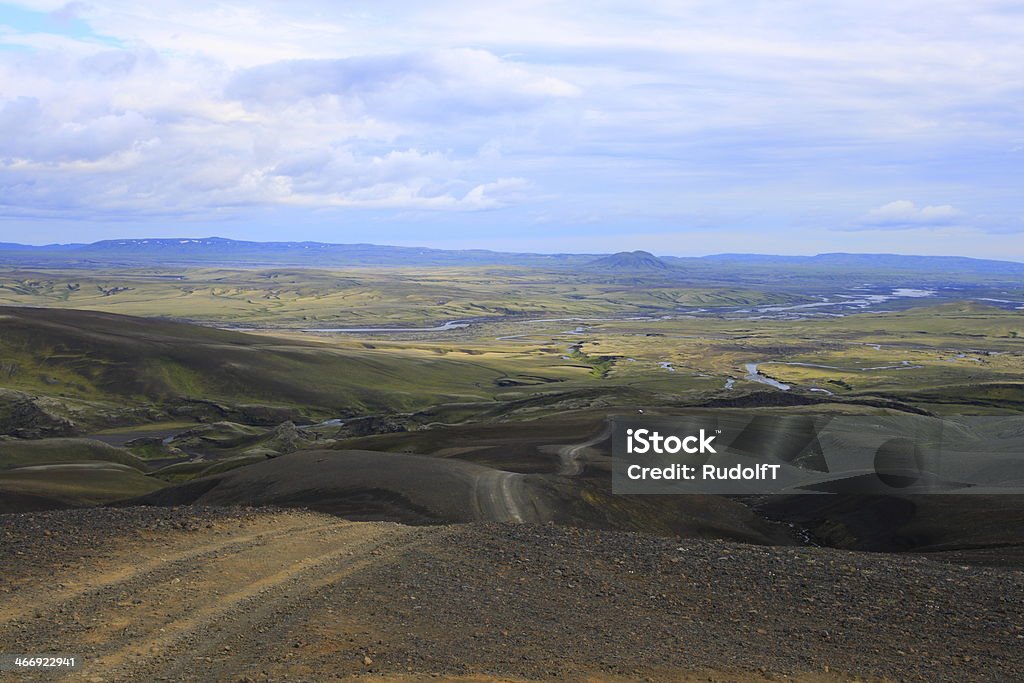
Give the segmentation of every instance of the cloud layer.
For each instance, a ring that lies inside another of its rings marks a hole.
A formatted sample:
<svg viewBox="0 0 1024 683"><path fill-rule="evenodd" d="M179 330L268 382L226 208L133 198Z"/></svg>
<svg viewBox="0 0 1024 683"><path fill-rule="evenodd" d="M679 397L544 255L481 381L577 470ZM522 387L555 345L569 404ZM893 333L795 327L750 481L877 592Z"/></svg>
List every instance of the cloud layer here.
<svg viewBox="0 0 1024 683"><path fill-rule="evenodd" d="M100 50L77 56L49 54L52 64L33 63L33 69L6 72L22 93L0 103L0 210L15 216L49 216L66 213L96 217L196 213L261 205L459 210L491 209L503 205L511 186L522 187L527 181L479 171L473 164L478 150L437 144L430 131L470 125L502 127L511 116L528 116L557 100L578 96L578 91L568 82L535 72L481 50L458 49L341 59L286 60L244 69L142 49Z"/></svg>
<svg viewBox="0 0 1024 683"><path fill-rule="evenodd" d="M126 224L167 226L179 219L202 230L264 238L288 224L308 238L409 242L426 227L440 240L543 238L558 230L563 241L714 230L731 240L755 228L773 229L789 252L822 228L835 231L837 249L857 231L896 234L910 229L943 232L950 251L960 252L950 227L984 234L1024 230L1024 207L1018 189L1024 132L1019 66L1024 60L1024 12L1001 0L884 3L844 1L811 7L795 0L770 3L591 2L397 3L235 3L24 0L0 5L0 240L12 240L32 222L53 240L78 222L95 237L116 235Z"/></svg>
<svg viewBox="0 0 1024 683"><path fill-rule="evenodd" d="M908 200L897 200L871 210L861 219L861 226L867 228L890 229L908 229L946 226L956 224L965 218L961 211L950 205L943 205L918 207L912 202Z"/></svg>

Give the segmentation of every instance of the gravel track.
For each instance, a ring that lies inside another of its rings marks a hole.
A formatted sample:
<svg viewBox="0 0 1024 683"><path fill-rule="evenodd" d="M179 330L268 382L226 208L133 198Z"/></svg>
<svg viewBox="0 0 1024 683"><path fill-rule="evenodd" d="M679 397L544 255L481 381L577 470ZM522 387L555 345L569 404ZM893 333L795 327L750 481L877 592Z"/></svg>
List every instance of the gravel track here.
<svg viewBox="0 0 1024 683"><path fill-rule="evenodd" d="M944 563L920 557L662 538L629 533L590 531L549 525L478 524L423 527L374 522L351 522L307 511L143 507L0 515L0 653L68 652L84 655L86 666L66 681L241 681L419 680L430 677L469 681L555 680L754 681L779 680L1024 681L1024 572ZM55 680L55 675L9 675L10 680Z"/></svg>

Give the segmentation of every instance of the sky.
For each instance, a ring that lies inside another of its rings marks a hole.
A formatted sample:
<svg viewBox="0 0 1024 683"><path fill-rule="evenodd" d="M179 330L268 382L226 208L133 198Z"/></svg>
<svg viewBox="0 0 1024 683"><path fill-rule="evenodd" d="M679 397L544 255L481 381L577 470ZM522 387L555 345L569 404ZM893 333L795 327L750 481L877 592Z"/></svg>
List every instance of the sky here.
<svg viewBox="0 0 1024 683"><path fill-rule="evenodd" d="M1024 260L1024 3L988 0L702 2L685 0L429 2L258 2L95 0L68 3L28 0L0 4L0 242L47 243L138 237L221 237L256 240L308 240L547 252L602 252L641 248L660 254L874 252L959 255Z"/></svg>

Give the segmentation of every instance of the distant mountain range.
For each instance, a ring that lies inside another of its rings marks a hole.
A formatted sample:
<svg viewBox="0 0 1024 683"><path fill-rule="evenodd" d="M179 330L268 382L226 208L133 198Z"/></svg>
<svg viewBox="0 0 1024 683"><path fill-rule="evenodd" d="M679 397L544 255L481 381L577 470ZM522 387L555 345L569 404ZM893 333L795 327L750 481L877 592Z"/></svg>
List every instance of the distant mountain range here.
<svg viewBox="0 0 1024 683"><path fill-rule="evenodd" d="M547 265L582 264L600 255L592 255L507 253L484 250L447 250L418 247L385 246L368 244L335 244L315 242L257 242L211 237L207 238L175 238L106 240L88 244L53 244L39 247L0 242L0 263L35 261L58 262L63 265L149 265L156 263L171 265L276 266L300 266L315 267L365 265L393 266L428 265Z"/></svg>
<svg viewBox="0 0 1024 683"><path fill-rule="evenodd" d="M735 273L753 273L776 271L816 273L831 271L866 274L884 272L955 274L996 277L1024 276L1024 263L950 256L916 256L889 254L826 253L813 256L790 256L747 254L722 254L700 257L657 256L645 251L622 252L615 254L546 254L503 252L484 250L450 250L365 244L334 244L315 242L254 242L212 237L199 239L187 238L133 239L106 240L89 244L57 244L37 246L0 242L0 265L52 267L114 267L179 266L264 267L423 266L522 266L606 270L612 276L633 273L662 274L669 277L678 272L693 274L722 272Z"/></svg>

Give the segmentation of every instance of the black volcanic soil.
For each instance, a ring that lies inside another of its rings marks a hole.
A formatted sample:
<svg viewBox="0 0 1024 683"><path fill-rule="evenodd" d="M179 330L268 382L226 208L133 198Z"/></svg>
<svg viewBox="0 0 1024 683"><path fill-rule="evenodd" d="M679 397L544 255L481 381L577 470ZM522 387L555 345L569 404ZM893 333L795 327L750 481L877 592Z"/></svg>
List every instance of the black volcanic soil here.
<svg viewBox="0 0 1024 683"><path fill-rule="evenodd" d="M393 521L408 524L435 524L485 521L542 523L551 521L576 526L633 530L642 529L670 535L723 538L757 543L796 544L786 526L767 522L741 503L718 496L678 496L667 502L655 496L614 496L606 489L575 478L550 475L528 475L495 469L456 459L373 451L341 450L333 451L301 451L173 486L122 504L169 505L263 505L307 508L357 521Z"/></svg>
<svg viewBox="0 0 1024 683"><path fill-rule="evenodd" d="M419 527L377 522L352 522L304 511L137 507L113 510L77 510L0 516L0 652L77 652L85 656L84 681L324 681L350 679L572 680L741 681L792 680L1024 681L1024 572L935 562L925 557L675 539L544 525L475 524Z"/></svg>
<svg viewBox="0 0 1024 683"><path fill-rule="evenodd" d="M857 495L830 495L770 496L748 501L754 509L765 516L797 525L820 545L850 549L887 552L923 552L960 559L969 563L1024 568L1024 495L972 495L873 496Z"/></svg>

